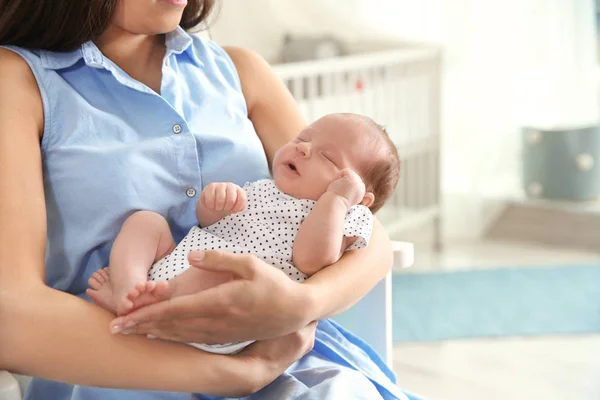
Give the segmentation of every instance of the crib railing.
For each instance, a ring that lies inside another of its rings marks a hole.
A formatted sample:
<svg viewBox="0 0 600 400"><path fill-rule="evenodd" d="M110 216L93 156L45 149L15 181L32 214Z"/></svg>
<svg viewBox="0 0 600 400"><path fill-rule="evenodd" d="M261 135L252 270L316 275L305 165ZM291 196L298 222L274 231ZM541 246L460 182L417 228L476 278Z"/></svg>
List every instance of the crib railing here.
<svg viewBox="0 0 600 400"><path fill-rule="evenodd" d="M368 115L385 128L398 149L402 162L401 180L393 197L377 216L383 221L390 235L395 236L405 230L427 222L434 222L436 247L441 246L440 210L441 206L440 173L440 90L441 57L439 49L430 46L400 48L357 54L332 59L276 65L275 70L291 92L307 121L311 122L326 114L336 112L349 112Z"/></svg>

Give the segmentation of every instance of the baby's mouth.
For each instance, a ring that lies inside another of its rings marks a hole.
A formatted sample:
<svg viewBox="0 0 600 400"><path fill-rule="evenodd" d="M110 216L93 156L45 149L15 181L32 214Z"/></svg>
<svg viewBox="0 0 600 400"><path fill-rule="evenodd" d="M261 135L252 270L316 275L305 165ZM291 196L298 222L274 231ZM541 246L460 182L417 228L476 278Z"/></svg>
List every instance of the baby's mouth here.
<svg viewBox="0 0 600 400"><path fill-rule="evenodd" d="M287 165L288 168L295 173L295 174L300 175L300 174L295 164L291 162L290 161Z"/></svg>

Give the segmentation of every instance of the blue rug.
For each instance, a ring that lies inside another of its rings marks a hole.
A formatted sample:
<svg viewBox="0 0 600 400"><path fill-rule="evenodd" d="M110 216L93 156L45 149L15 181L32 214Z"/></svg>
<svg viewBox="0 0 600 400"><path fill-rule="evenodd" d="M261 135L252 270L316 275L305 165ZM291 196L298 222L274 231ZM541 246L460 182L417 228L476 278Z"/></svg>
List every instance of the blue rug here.
<svg viewBox="0 0 600 400"><path fill-rule="evenodd" d="M430 273L406 273L393 275L393 337L395 342L424 341L463 338L600 332L600 266L567 266L563 267L531 267L503 269Z"/></svg>

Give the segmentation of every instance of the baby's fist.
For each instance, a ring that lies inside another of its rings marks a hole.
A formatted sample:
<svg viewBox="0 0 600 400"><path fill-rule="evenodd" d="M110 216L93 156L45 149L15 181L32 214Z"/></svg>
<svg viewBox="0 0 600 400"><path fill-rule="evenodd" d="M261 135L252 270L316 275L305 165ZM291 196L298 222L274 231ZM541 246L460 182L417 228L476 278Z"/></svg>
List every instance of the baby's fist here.
<svg viewBox="0 0 600 400"><path fill-rule="evenodd" d="M241 187L233 183L227 182L220 182L218 183L212 183L206 186L201 193L200 200L202 204L207 210L216 211L226 211L232 213L237 213L245 210L247 202L246 194Z"/></svg>
<svg viewBox="0 0 600 400"><path fill-rule="evenodd" d="M341 171L341 176L329 184L327 191L339 195L346 203L348 207L350 207L359 204L365 196L365 186L362 180L358 174L349 168L346 168Z"/></svg>

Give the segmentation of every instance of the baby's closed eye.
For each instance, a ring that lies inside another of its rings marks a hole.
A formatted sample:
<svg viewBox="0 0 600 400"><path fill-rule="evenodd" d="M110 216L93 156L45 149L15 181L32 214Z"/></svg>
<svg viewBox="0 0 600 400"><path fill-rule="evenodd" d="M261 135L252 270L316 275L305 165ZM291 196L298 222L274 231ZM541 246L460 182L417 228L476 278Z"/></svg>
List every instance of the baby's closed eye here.
<svg viewBox="0 0 600 400"><path fill-rule="evenodd" d="M329 154L325 152L321 152L321 155L335 166L337 167L337 165L332 156Z"/></svg>

